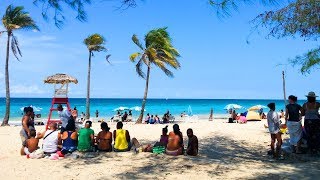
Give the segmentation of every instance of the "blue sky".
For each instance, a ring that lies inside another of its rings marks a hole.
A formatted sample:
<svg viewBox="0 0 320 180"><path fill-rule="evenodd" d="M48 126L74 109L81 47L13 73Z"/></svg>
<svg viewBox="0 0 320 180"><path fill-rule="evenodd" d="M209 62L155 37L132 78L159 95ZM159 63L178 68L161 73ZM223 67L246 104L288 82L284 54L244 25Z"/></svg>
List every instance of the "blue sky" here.
<svg viewBox="0 0 320 180"><path fill-rule="evenodd" d="M116 10L118 4L114 1L99 2L87 7L89 17L87 23L82 23L74 19L75 14L66 8L67 21L62 29L55 28L52 21L46 22L41 15L41 9L33 5L31 1L15 0L1 0L0 5L0 15L4 14L5 9L9 4L23 5L39 25L41 32L35 32L19 31L15 32L19 39L23 55L20 63L11 56L10 63L10 76L12 97L51 97L53 90L52 85L43 84L43 79L48 76L59 72L69 74L79 79L78 85L71 85L70 97L85 97L88 59L88 51L81 41L92 33L101 33L107 40L106 45L110 52L105 53L96 53L92 62L91 97L134 98L139 98L143 96L145 81L137 76L134 64L129 61L128 56L139 49L132 43L131 38L135 32L141 40L150 29L167 26L175 46L179 51L181 55L180 61L182 66L180 70L174 71L175 77L169 78L156 68L152 68L149 92L149 98L245 98L256 99L273 98L282 99L282 87L281 70L286 70L287 94L294 94L301 98L309 91L314 91L319 94L317 83L320 72L313 71L309 76L301 75L298 69L290 66L276 66L280 63L287 63L287 59L299 55L316 46L318 42L289 38L280 39L266 38L267 31L249 35L252 28L251 20L258 14L273 7L263 7L257 4L240 8L238 12L234 12L232 17L223 19L217 17L214 10L207 4L206 0L198 1L178 1L163 0L159 1L147 0L140 2L136 8L124 10ZM5 96L4 85L5 36L0 36L0 97ZM110 59L112 65L107 64L104 58L106 54L112 54ZM245 43L249 36L250 43ZM0 25L0 30L4 29Z"/></svg>

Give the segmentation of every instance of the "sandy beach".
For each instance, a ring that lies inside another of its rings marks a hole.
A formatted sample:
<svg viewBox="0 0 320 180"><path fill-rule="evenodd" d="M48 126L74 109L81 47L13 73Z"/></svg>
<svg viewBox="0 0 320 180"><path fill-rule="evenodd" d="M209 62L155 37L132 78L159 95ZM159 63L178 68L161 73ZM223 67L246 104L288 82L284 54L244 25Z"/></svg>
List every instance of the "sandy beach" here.
<svg viewBox="0 0 320 180"><path fill-rule="evenodd" d="M210 122L205 120L191 123L192 122L179 123L181 131L183 132L185 145L187 143L186 128L192 128L199 141L199 157L194 157L182 156L176 157L172 157L165 155L157 155L149 153L140 153L136 154L132 152L118 153L102 153L98 154L93 158L84 158L74 159L70 157L57 160L41 159L28 159L24 156L20 156L19 152L21 145L19 134L21 126L12 127L0 127L0 134L1 151L0 158L0 173L4 179L85 179L189 179L261 179L269 178L276 179L296 179L307 178L311 179L317 177L320 172L320 165L318 157L306 158L296 158L288 157L284 160L274 160L266 154L269 147L269 135L267 131L263 126L266 121L254 122L248 122L247 124L225 123L227 120L216 119ZM123 128L129 130L131 137L136 137L142 144L153 143L159 140L161 130L164 125L138 125L130 123L126 123ZM95 122L93 128L95 133L99 132L99 124ZM112 132L115 128L115 123L108 123ZM37 131L43 131L45 126L36 126ZM172 131L172 124L169 124L169 130Z"/></svg>

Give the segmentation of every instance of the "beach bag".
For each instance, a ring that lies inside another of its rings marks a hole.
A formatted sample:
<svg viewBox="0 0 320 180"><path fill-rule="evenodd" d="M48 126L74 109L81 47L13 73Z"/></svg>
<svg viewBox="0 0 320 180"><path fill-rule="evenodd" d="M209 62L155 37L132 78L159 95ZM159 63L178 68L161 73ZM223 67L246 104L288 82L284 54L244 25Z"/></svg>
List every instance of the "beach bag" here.
<svg viewBox="0 0 320 180"><path fill-rule="evenodd" d="M165 146L154 146L152 150L152 153L155 154L161 154L165 153Z"/></svg>

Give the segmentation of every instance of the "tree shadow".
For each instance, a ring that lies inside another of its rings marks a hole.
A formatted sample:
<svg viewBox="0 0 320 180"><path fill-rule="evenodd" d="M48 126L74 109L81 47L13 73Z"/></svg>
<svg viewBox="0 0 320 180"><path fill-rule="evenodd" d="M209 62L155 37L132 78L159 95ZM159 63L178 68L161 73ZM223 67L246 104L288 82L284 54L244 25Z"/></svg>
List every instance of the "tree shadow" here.
<svg viewBox="0 0 320 180"><path fill-rule="evenodd" d="M210 178L221 178L233 172L240 173L244 170L250 173L250 168L254 167L255 173L245 178L260 179L272 178L275 179L296 179L314 177L320 173L320 168L319 157L304 158L293 158L289 156L284 160L275 160L267 154L268 147L257 143L245 141L237 141L229 137L217 135L213 137L202 138L199 142L199 154L197 157L183 156L174 157L163 154L142 153L134 154L133 152L117 153L101 153L93 158L83 158L72 160L63 167L67 168L70 166L79 166L105 163L111 158L113 162L112 166L121 166L125 167L116 171L113 177L121 179L163 179L182 174L195 176L194 172L205 174ZM290 166L290 170L282 170L278 167L285 167ZM140 140L145 143L151 143L147 140ZM102 177L99 179L107 179L111 177ZM304 156L311 156L309 155L301 155ZM268 172L268 169L273 170Z"/></svg>

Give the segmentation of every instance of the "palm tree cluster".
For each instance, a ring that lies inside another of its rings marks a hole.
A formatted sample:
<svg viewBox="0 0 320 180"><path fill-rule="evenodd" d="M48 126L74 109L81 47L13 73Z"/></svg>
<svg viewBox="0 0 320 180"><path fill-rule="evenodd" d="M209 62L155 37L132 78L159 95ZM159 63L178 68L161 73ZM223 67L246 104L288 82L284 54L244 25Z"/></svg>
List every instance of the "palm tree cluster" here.
<svg viewBox="0 0 320 180"><path fill-rule="evenodd" d="M147 98L151 68L154 66L160 68L168 77L173 77L173 73L169 68L177 69L180 68L180 64L177 59L180 55L177 50L173 47L171 38L166 28L160 28L149 31L144 39L144 46L134 34L132 37L133 42L139 47L140 51L132 54L130 57L131 61L136 63L135 65L138 75L146 80L146 85L142 102L141 113L136 123L141 123L142 121ZM16 30L39 30L39 29L35 22L28 13L24 11L24 6L19 6L15 7L10 4L7 8L2 20L5 30L0 32L0 35L7 33L7 43L5 67L6 102L6 110L2 125L3 126L8 125L10 114L10 99L9 76L9 63L10 47L13 54L18 60L22 56L17 37L12 33ZM85 38L83 42L87 47L89 54L87 81L86 110L86 119L90 119L90 87L91 61L94 56L94 52L104 52L108 50L105 46L106 40L102 35L96 33ZM147 66L147 71L145 74L142 67ZM109 62L108 58L112 55L108 54L105 59Z"/></svg>

